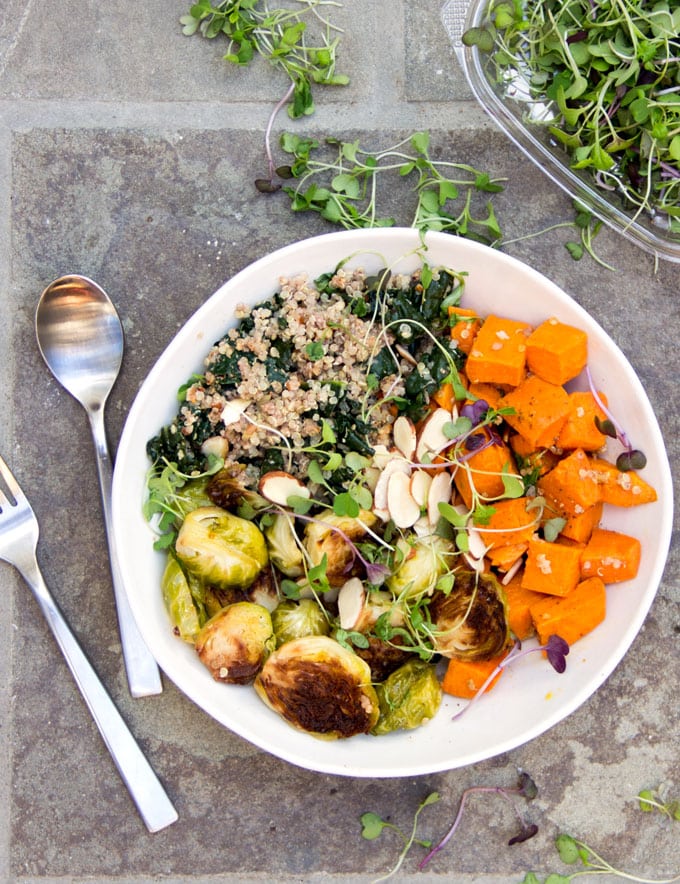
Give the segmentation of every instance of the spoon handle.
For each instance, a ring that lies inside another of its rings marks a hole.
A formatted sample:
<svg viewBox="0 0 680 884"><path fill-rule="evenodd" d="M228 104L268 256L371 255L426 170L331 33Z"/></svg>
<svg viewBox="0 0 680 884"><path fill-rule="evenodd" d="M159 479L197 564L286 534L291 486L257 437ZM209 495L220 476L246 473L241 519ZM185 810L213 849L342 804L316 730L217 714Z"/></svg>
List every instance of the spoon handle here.
<svg viewBox="0 0 680 884"><path fill-rule="evenodd" d="M112 465L107 446L104 421L104 407L88 412L94 442L111 568L112 580L124 660L131 695L136 698L162 693L162 684L158 666L143 640L136 623L124 588L119 565L116 546L111 527Z"/></svg>

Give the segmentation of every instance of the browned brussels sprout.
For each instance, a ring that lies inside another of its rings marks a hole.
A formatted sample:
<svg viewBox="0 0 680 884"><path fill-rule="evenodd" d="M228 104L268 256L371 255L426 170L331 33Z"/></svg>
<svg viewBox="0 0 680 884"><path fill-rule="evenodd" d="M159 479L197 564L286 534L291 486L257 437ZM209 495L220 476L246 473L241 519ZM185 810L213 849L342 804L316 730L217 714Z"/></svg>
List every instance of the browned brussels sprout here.
<svg viewBox="0 0 680 884"><path fill-rule="evenodd" d="M432 597L429 607L434 629L433 643L435 651L447 657L474 660L487 660L499 654L509 645L510 637L507 615L507 602L504 590L492 574L478 574L472 571L460 570L455 573L454 586L448 594L437 590Z"/></svg>
<svg viewBox="0 0 680 884"><path fill-rule="evenodd" d="M216 680L236 684L248 684L254 679L274 646L274 636L269 612L261 606L250 602L238 602L221 610L204 625L198 634L195 645L198 656Z"/></svg>
<svg viewBox="0 0 680 884"><path fill-rule="evenodd" d="M264 702L293 726L315 736L328 739L343 738L370 732L378 719L379 707L376 693L371 684L371 675L368 665L355 654L327 636L310 636L285 643L270 655L255 681L255 689Z"/></svg>

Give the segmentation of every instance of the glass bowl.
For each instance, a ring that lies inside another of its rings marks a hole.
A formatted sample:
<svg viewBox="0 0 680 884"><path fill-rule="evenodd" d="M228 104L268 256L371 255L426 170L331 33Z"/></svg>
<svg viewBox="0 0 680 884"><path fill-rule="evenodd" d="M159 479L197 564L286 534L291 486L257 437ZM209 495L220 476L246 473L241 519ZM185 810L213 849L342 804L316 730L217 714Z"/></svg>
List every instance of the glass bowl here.
<svg viewBox="0 0 680 884"><path fill-rule="evenodd" d="M475 47L464 46L462 36L466 30L483 24L490 0L447 0L442 9L442 19L472 92L482 107L505 134L555 183L617 232L656 257L680 263L680 233L671 231L668 216L643 214L626 207L616 192L609 193L596 187L588 173L570 169L568 153L552 140L544 123L554 117L550 104L540 104L530 99L527 83L519 71L509 82L499 83L494 79L485 62L490 56L484 55Z"/></svg>

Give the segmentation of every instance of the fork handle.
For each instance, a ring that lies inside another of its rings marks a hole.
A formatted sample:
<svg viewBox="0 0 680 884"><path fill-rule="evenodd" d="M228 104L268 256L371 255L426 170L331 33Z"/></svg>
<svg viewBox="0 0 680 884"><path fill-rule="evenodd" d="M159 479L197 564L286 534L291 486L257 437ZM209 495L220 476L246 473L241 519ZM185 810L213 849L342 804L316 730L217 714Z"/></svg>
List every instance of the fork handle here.
<svg viewBox="0 0 680 884"><path fill-rule="evenodd" d="M159 670L155 660L145 644L133 615L122 580L115 542L111 529L112 465L106 440L104 420L104 409L88 410L95 449L97 466L109 552L110 566L121 642L127 677L131 695L136 698L162 693L162 684Z"/></svg>
<svg viewBox="0 0 680 884"><path fill-rule="evenodd" d="M167 827L178 819L178 814L148 761L89 661L58 607L47 586L36 562L21 563L19 570L30 587L42 610L115 764L148 830L153 833Z"/></svg>

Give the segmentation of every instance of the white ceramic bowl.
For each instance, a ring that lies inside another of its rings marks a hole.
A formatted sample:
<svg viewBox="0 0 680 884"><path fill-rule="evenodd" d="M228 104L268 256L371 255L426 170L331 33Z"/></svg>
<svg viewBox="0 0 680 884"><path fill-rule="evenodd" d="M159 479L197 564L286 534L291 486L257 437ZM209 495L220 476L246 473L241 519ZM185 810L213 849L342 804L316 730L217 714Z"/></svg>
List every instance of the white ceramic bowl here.
<svg viewBox="0 0 680 884"><path fill-rule="evenodd" d="M175 636L161 598L160 582L165 556L152 550L153 536L141 513L148 467L145 444L177 411L176 389L194 372L200 372L208 349L229 327L236 303L261 301L276 291L279 277L304 272L312 279L358 252L351 262L372 271L389 264L409 272L419 266L419 236L413 229L372 229L328 234L290 245L257 261L229 280L194 314L169 345L145 381L129 413L117 454L113 493L114 530L125 586L142 634L164 673L195 703L229 729L272 754L302 767L333 774L372 777L412 776L464 766L513 749L547 730L570 714L598 689L623 657L643 623L660 582L670 542L672 511L670 468L653 410L633 369L606 333L572 298L538 272L497 251L448 234L428 233L426 240L429 266L444 265L469 274L463 301L484 314L495 312L536 324L552 315L588 331L591 369L598 388L606 390L613 413L623 417L631 439L649 458L643 474L659 491L659 500L642 508L606 510L603 525L638 536L642 543L642 562L637 579L609 588L607 620L572 649L566 673L558 676L539 654L532 654L507 669L498 686L458 721L450 720L463 702L447 696L436 718L423 728L381 737L361 736L342 741L322 741L295 730L261 703L252 688L215 683L192 649Z"/></svg>

